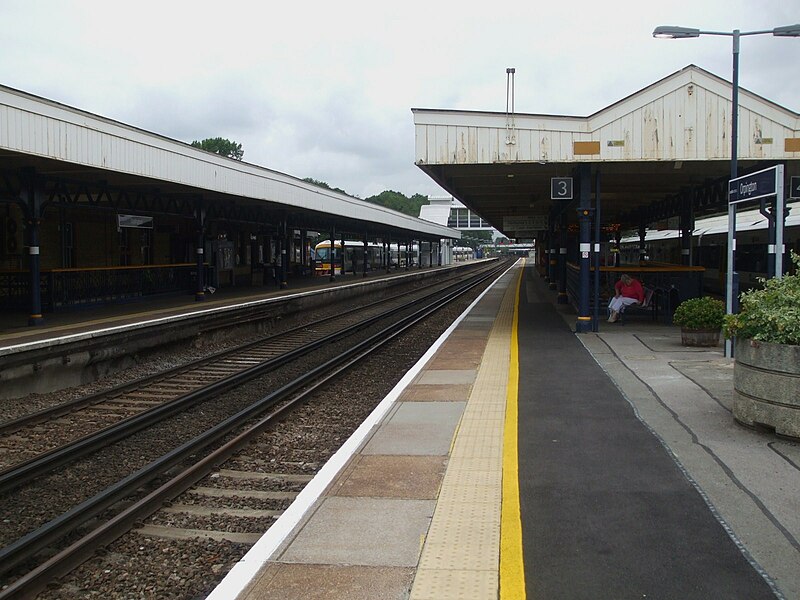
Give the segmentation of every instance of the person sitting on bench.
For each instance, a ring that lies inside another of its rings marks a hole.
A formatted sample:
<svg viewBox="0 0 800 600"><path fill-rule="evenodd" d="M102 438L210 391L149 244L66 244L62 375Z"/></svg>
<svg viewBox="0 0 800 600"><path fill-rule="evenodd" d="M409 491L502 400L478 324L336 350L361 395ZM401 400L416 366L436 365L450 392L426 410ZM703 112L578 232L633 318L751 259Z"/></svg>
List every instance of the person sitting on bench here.
<svg viewBox="0 0 800 600"><path fill-rule="evenodd" d="M615 285L615 296L610 300L609 305L610 314L608 320L609 324L618 320L620 312L624 311L625 307L635 304L642 304L644 301L644 291L641 283L637 280L623 273Z"/></svg>

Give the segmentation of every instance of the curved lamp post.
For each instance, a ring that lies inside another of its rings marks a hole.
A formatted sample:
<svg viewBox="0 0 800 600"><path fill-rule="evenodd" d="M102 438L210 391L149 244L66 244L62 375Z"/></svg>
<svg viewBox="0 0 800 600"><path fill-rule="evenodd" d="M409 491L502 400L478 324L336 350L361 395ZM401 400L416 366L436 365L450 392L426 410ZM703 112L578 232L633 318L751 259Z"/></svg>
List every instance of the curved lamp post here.
<svg viewBox="0 0 800 600"><path fill-rule="evenodd" d="M671 39L695 38L702 35L732 36L733 48L731 140L731 165L730 179L736 179L738 175L737 155L738 133L738 78L739 44L740 37L747 36L769 34L778 37L800 37L800 24L788 25L772 29L741 32L738 28L730 32L708 31L692 28L676 26L658 26L653 32L653 37ZM731 314L738 311L738 299L734 293L734 289L738 290L738 278L734 271L736 216L735 207L729 203L728 210L728 264L726 288L726 313ZM725 346L725 357L733 357L733 348L731 339L726 339Z"/></svg>

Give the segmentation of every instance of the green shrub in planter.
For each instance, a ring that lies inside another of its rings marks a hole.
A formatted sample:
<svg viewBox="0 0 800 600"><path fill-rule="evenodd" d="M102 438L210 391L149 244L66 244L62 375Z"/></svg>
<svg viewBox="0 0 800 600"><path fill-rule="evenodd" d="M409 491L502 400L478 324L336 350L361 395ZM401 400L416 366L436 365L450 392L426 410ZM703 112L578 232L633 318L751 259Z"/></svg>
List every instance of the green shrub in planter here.
<svg viewBox="0 0 800 600"><path fill-rule="evenodd" d="M718 330L722 329L725 316L725 304L721 301L712 297L704 296L704 297L688 299L679 304L673 316L673 323L681 326L682 328L700 330Z"/></svg>
<svg viewBox="0 0 800 600"><path fill-rule="evenodd" d="M779 279L760 280L765 287L742 293L740 297L740 313L725 316L724 332L726 337L740 337L767 342L790 345L800 345L800 275L786 275ZM797 271L800 271L800 256L792 250L791 256Z"/></svg>

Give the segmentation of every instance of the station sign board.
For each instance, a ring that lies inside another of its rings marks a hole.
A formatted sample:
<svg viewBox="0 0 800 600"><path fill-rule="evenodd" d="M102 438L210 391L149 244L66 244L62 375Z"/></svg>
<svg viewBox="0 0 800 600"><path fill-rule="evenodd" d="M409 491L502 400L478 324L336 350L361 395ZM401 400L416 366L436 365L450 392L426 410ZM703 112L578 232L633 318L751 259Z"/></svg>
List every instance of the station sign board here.
<svg viewBox="0 0 800 600"><path fill-rule="evenodd" d="M788 197L794 199L800 199L800 176L790 176L790 188Z"/></svg>
<svg viewBox="0 0 800 600"><path fill-rule="evenodd" d="M136 228L153 229L153 216L147 216L137 215L117 214L118 228Z"/></svg>
<svg viewBox="0 0 800 600"><path fill-rule="evenodd" d="M553 177L551 180L551 200L573 200L573 177Z"/></svg>
<svg viewBox="0 0 800 600"><path fill-rule="evenodd" d="M534 231L544 230L548 228L549 222L547 215L528 215L524 216L503 216L503 230L507 232Z"/></svg>
<svg viewBox="0 0 800 600"><path fill-rule="evenodd" d="M728 198L729 204L737 204L739 203L776 195L779 184L778 179L778 168L776 166L734 179L729 181Z"/></svg>

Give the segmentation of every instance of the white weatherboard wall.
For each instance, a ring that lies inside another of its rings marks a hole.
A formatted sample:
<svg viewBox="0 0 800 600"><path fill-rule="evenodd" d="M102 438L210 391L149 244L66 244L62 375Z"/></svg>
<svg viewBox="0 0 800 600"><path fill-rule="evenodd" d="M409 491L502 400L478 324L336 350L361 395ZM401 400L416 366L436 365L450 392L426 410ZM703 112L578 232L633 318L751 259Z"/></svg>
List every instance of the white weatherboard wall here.
<svg viewBox="0 0 800 600"><path fill-rule="evenodd" d="M419 164L490 164L500 162L658 161L725 160L730 158L731 83L695 66L689 66L588 117L514 114L512 130L505 113L413 109L416 132L415 161ZM800 158L800 152L786 152L784 140L800 138L800 115L740 88L738 150L740 160ZM574 154L574 142L599 142L599 154ZM515 143L505 143L508 136L513 136Z"/></svg>

